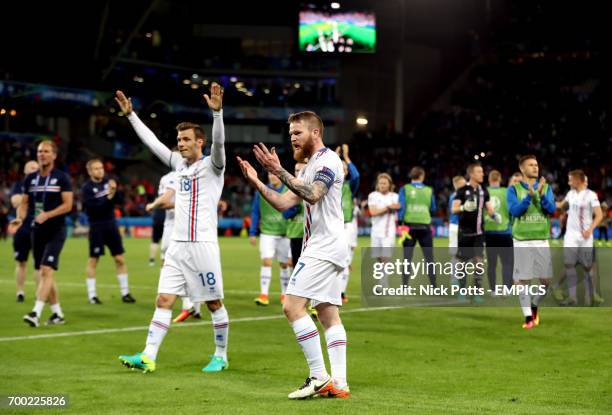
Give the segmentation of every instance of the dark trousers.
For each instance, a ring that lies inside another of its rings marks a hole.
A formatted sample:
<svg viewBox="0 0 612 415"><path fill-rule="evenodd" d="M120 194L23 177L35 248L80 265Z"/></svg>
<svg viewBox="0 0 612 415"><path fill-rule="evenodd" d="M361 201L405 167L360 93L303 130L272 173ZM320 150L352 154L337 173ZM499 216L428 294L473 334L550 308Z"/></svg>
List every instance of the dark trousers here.
<svg viewBox="0 0 612 415"><path fill-rule="evenodd" d="M602 241L600 240L605 237L605 240L607 243L608 239L608 227L607 225L605 226L600 226L598 227L599 233L598 240Z"/></svg>
<svg viewBox="0 0 612 415"><path fill-rule="evenodd" d="M406 239L403 243L404 258L408 261L412 261L415 246L416 246L417 241L421 247L425 261L428 262L433 262L433 239L430 226L426 225L416 225L406 224L411 228L409 232L411 239ZM436 285L436 277L433 268L435 267L428 267L430 284L434 286ZM407 275L403 275L403 284L408 285L409 280Z"/></svg>
<svg viewBox="0 0 612 415"><path fill-rule="evenodd" d="M296 266L298 262L301 255L303 240L303 238L290 238L290 245L292 257L292 262L294 267Z"/></svg>
<svg viewBox="0 0 612 415"><path fill-rule="evenodd" d="M485 235L487 260L488 264L487 267L489 284L489 288L493 290L496 283L496 270L499 257L501 262L502 272L502 282L507 287L511 287L513 283L514 255L513 250L513 240L511 234L496 234L486 233Z"/></svg>

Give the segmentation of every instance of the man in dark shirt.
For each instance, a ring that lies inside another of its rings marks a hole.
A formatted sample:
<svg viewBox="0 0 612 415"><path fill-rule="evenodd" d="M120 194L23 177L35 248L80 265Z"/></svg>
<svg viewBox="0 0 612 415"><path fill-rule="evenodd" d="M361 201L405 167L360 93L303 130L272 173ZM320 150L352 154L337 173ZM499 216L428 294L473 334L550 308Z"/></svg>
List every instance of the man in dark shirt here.
<svg viewBox="0 0 612 415"><path fill-rule="evenodd" d="M117 184L115 180L106 178L103 164L101 160L96 158L89 161L86 166L90 179L82 187L83 208L88 218L90 228L89 233L89 258L86 266L88 299L90 304L101 304L96 292L96 269L100 256L104 255L104 246L107 245L115 262L117 276L123 303L135 303L134 298L130 295L128 285L128 273L125 261L123 244L114 213Z"/></svg>
<svg viewBox="0 0 612 415"><path fill-rule="evenodd" d="M489 200L489 193L482 185L484 177L484 172L481 164L473 163L468 166L467 171L469 181L465 186L457 190L452 207L452 213L459 214L458 258L462 261L471 261L475 263L482 263L485 239L484 228L484 222L485 210L497 222L501 222L501 218L495 211ZM481 288L481 276L477 269L474 275L474 283L477 288ZM477 303L482 302L481 296L475 295L472 299ZM466 286L466 277L459 280L462 288Z"/></svg>
<svg viewBox="0 0 612 415"><path fill-rule="evenodd" d="M22 224L13 235L13 250L16 263L15 273L17 289L16 297L18 302L25 302L25 297L24 286L26 274L28 256L31 249L31 240L30 233L33 216L27 215L24 219ZM15 183L11 191L10 201L12 209L9 215L14 219L17 213L16 210L22 202L24 192L23 188L24 180ZM24 174L26 176L37 171L39 167L37 162L32 160L27 162L24 167Z"/></svg>
<svg viewBox="0 0 612 415"><path fill-rule="evenodd" d="M72 210L73 200L72 184L69 176L55 167L55 161L57 157L57 146L52 140L44 140L37 146L37 157L40 170L27 176L24 181L24 191L16 218L13 222L13 226L23 226L23 222L28 215L33 217L31 229L32 247L35 269L39 271L40 279L37 290L37 297L33 311L23 317L24 321L33 327L38 327L40 323L40 318L45 302L50 301L52 314L46 325L64 324L64 317L60 306L58 293L54 278L54 271L58 270L59 256L66 238L65 216Z"/></svg>

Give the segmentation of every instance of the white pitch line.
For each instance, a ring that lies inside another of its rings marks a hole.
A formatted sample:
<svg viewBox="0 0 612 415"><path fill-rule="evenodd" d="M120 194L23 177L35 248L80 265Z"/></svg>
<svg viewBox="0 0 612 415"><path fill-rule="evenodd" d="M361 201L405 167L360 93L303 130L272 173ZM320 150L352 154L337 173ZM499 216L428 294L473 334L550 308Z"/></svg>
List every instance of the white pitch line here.
<svg viewBox="0 0 612 415"><path fill-rule="evenodd" d="M122 332L141 331L147 330L149 326L132 326L134 327L114 328L58 333L23 336L7 337L0 337L0 342L6 342L24 340L34 340L63 337L69 337L94 334L102 334ZM282 313L281 315L253 317L247 317L231 319L230 323L273 320L286 318ZM373 311L377 311L407 308L404 306L390 306L384 307L361 308L351 309L341 312L341 315L346 314ZM174 324L171 328L211 325L211 321L197 322ZM427 305L426 303L415 304L410 306Z"/></svg>
<svg viewBox="0 0 612 415"><path fill-rule="evenodd" d="M260 291L254 290L242 290L224 289L224 293L233 294L241 294L258 295ZM86 283L64 282L59 281L58 283L59 289L63 286L70 287L82 287L86 291ZM143 290L157 290L157 285L153 286L134 285L130 284L129 287L130 289ZM101 284L97 283L96 286L99 288L105 288L118 289L120 285L116 284ZM0 283L5 284L15 284L15 280L0 279ZM34 281L26 281L25 283L28 285L35 285ZM270 291L271 294L280 294L280 291Z"/></svg>

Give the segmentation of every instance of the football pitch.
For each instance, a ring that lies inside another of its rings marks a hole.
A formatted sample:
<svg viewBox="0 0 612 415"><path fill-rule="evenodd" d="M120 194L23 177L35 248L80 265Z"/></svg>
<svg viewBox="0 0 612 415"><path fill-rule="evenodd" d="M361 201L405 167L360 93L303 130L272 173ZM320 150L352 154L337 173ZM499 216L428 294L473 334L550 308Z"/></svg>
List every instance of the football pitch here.
<svg viewBox="0 0 612 415"><path fill-rule="evenodd" d="M111 258L103 256L98 271L98 293L103 305L88 305L85 284L85 264L88 251L86 239L68 239L57 276L66 325L31 329L21 319L33 306L34 284L29 273L25 304L15 303L11 241L0 241L0 396L68 395L69 407L62 409L42 409L36 413L165 414L186 413L245 414L379 413L424 414L609 414L612 407L611 308L543 308L540 327L527 332L521 329L522 318L519 306L499 308L468 307L379 309L365 309L360 304L360 252L356 254L348 293L350 300L341 313L348 335L348 375L352 396L350 400L314 399L290 402L286 394L300 386L308 372L304 357L280 309L277 267L273 275L270 307L256 307L253 301L259 290L259 254L246 238L220 238L226 305L230 316L229 371L207 375L200 371L214 349L210 317L205 310L202 319L172 325L159 354L155 373L145 374L122 367L117 355L142 351L154 306L159 268L147 266L148 239L125 239L132 295L138 300L135 304L122 304ZM32 413L32 409L0 409L0 413ZM43 321L51 314L47 306L43 313ZM370 239L359 240L364 247Z"/></svg>

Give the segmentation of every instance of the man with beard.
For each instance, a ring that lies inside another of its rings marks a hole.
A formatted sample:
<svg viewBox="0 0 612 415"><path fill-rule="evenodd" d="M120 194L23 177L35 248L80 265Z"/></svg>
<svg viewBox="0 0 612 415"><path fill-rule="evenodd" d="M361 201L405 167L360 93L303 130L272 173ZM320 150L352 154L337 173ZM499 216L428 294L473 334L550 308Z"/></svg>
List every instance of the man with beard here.
<svg viewBox="0 0 612 415"><path fill-rule="evenodd" d="M350 394L346 376L346 332L339 315L339 308L342 304L341 295L341 282L343 269L348 265L348 246L345 236L341 199L344 174L342 163L338 155L323 144L323 124L319 116L309 110L288 116L289 130L295 161L303 161L306 156L310 159L297 178L283 168L274 148L270 151L261 143L254 146L255 157L267 171L277 176L291 190L281 194L267 187L258 177L257 172L248 161L237 158L245 177L275 209L285 211L304 199L305 221L303 247L299 262L295 265L287 290L283 310L301 347L311 372L303 385L287 396L291 399L302 399L316 395L340 398L349 398ZM331 368L331 378L326 369L317 327L306 311L306 306L310 300L317 310L319 320L324 328Z"/></svg>

